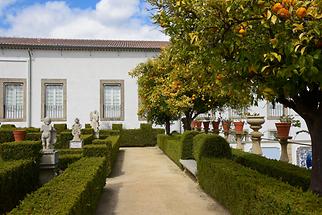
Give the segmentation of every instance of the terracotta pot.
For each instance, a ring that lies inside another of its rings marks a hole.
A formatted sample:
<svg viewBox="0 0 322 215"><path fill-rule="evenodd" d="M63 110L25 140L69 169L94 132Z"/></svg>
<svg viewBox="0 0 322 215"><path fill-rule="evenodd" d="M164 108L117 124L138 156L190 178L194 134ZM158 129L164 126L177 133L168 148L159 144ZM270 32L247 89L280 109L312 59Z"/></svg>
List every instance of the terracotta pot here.
<svg viewBox="0 0 322 215"><path fill-rule="evenodd" d="M235 130L236 133L239 134L243 133L243 130L244 122L240 121L238 122L234 122Z"/></svg>
<svg viewBox="0 0 322 215"><path fill-rule="evenodd" d="M279 122L281 123L275 123L277 130L277 137L283 139L287 139L289 137L289 133L291 125L291 123L283 122Z"/></svg>
<svg viewBox="0 0 322 215"><path fill-rule="evenodd" d="M200 121L195 121L195 124L198 131L201 131L202 122Z"/></svg>
<svg viewBox="0 0 322 215"><path fill-rule="evenodd" d="M229 121L223 121L223 124L222 125L225 133L228 133L230 129L230 126L231 122Z"/></svg>
<svg viewBox="0 0 322 215"><path fill-rule="evenodd" d="M210 122L208 121L203 121L203 126L206 133L208 133L209 129Z"/></svg>
<svg viewBox="0 0 322 215"><path fill-rule="evenodd" d="M215 131L219 130L220 121L212 121L213 130Z"/></svg>
<svg viewBox="0 0 322 215"><path fill-rule="evenodd" d="M25 130L14 130L13 133L15 141L15 142L19 142L25 140L26 132Z"/></svg>
<svg viewBox="0 0 322 215"><path fill-rule="evenodd" d="M191 122L191 128L194 130L196 126L196 124L194 120Z"/></svg>

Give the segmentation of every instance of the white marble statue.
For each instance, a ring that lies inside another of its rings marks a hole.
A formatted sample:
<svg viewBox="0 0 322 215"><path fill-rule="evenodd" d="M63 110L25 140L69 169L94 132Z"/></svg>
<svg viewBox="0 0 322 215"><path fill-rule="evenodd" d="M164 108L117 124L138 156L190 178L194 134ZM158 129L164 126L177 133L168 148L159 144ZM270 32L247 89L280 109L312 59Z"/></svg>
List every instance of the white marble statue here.
<svg viewBox="0 0 322 215"><path fill-rule="evenodd" d="M79 119L77 118L75 119L75 123L72 127L72 133L73 137L72 141L81 141L80 137L81 133L81 127L82 127L80 123L79 124Z"/></svg>
<svg viewBox="0 0 322 215"><path fill-rule="evenodd" d="M90 120L91 126L94 130L96 138L99 138L99 114L97 110L96 110L90 113Z"/></svg>
<svg viewBox="0 0 322 215"><path fill-rule="evenodd" d="M42 142L43 150L46 150L53 149L53 145L55 144L56 140L56 131L54 127L53 127L51 123L51 119L47 117L47 118L44 119L44 123L42 126L40 131L42 132L41 138Z"/></svg>

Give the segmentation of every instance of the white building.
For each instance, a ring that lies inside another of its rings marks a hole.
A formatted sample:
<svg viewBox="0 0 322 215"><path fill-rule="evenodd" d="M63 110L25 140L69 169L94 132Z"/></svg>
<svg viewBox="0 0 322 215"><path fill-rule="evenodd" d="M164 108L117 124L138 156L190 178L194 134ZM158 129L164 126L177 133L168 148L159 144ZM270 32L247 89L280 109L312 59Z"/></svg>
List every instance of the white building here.
<svg viewBox="0 0 322 215"><path fill-rule="evenodd" d="M102 127L109 127L113 123L122 123L125 128L134 128L139 126L140 122L137 114L138 106L138 94L136 81L127 74L140 63L159 54L161 48L166 46L169 42L153 41L125 41L91 40L43 39L19 38L0 38L0 122L14 124L19 127L40 127L42 119L46 117L52 118L54 123L67 123L69 127L73 124L75 118L78 117L82 123L88 123L90 111L99 110Z"/></svg>

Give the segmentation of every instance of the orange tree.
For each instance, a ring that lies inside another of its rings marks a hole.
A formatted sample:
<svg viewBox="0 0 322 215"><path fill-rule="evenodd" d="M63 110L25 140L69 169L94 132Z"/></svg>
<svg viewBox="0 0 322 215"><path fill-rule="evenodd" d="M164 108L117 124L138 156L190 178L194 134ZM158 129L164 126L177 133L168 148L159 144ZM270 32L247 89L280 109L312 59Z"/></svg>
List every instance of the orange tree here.
<svg viewBox="0 0 322 215"><path fill-rule="evenodd" d="M175 43L179 40L185 41L198 49L201 54L197 56L205 67L214 66L213 74L221 75L226 83L235 82L225 89L233 92L245 83L249 84L250 93L244 96L249 96L255 101L263 98L281 103L297 112L306 122L312 139L313 164L311 182L311 190L318 194L322 195L322 71L322 11L322 0L207 0L203 1L193 0L150 0L151 4L156 8L155 21L160 24Z"/></svg>

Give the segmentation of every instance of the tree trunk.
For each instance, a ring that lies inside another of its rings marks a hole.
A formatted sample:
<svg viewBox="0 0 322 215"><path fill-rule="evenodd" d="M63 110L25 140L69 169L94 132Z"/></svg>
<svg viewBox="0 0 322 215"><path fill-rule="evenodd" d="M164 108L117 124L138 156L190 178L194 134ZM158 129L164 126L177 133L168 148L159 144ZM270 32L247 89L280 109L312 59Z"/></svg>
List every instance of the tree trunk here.
<svg viewBox="0 0 322 215"><path fill-rule="evenodd" d="M190 116L186 116L186 117L182 119L184 131L187 131L192 130L191 127L192 117Z"/></svg>
<svg viewBox="0 0 322 215"><path fill-rule="evenodd" d="M168 121L170 120L166 121L165 126L166 134L169 135L170 135L171 131L170 133L170 121Z"/></svg>
<svg viewBox="0 0 322 215"><path fill-rule="evenodd" d="M322 115L318 115L313 119L315 120L306 120L307 125L310 133L312 145L312 171L310 189L315 193L321 196L322 196Z"/></svg>

